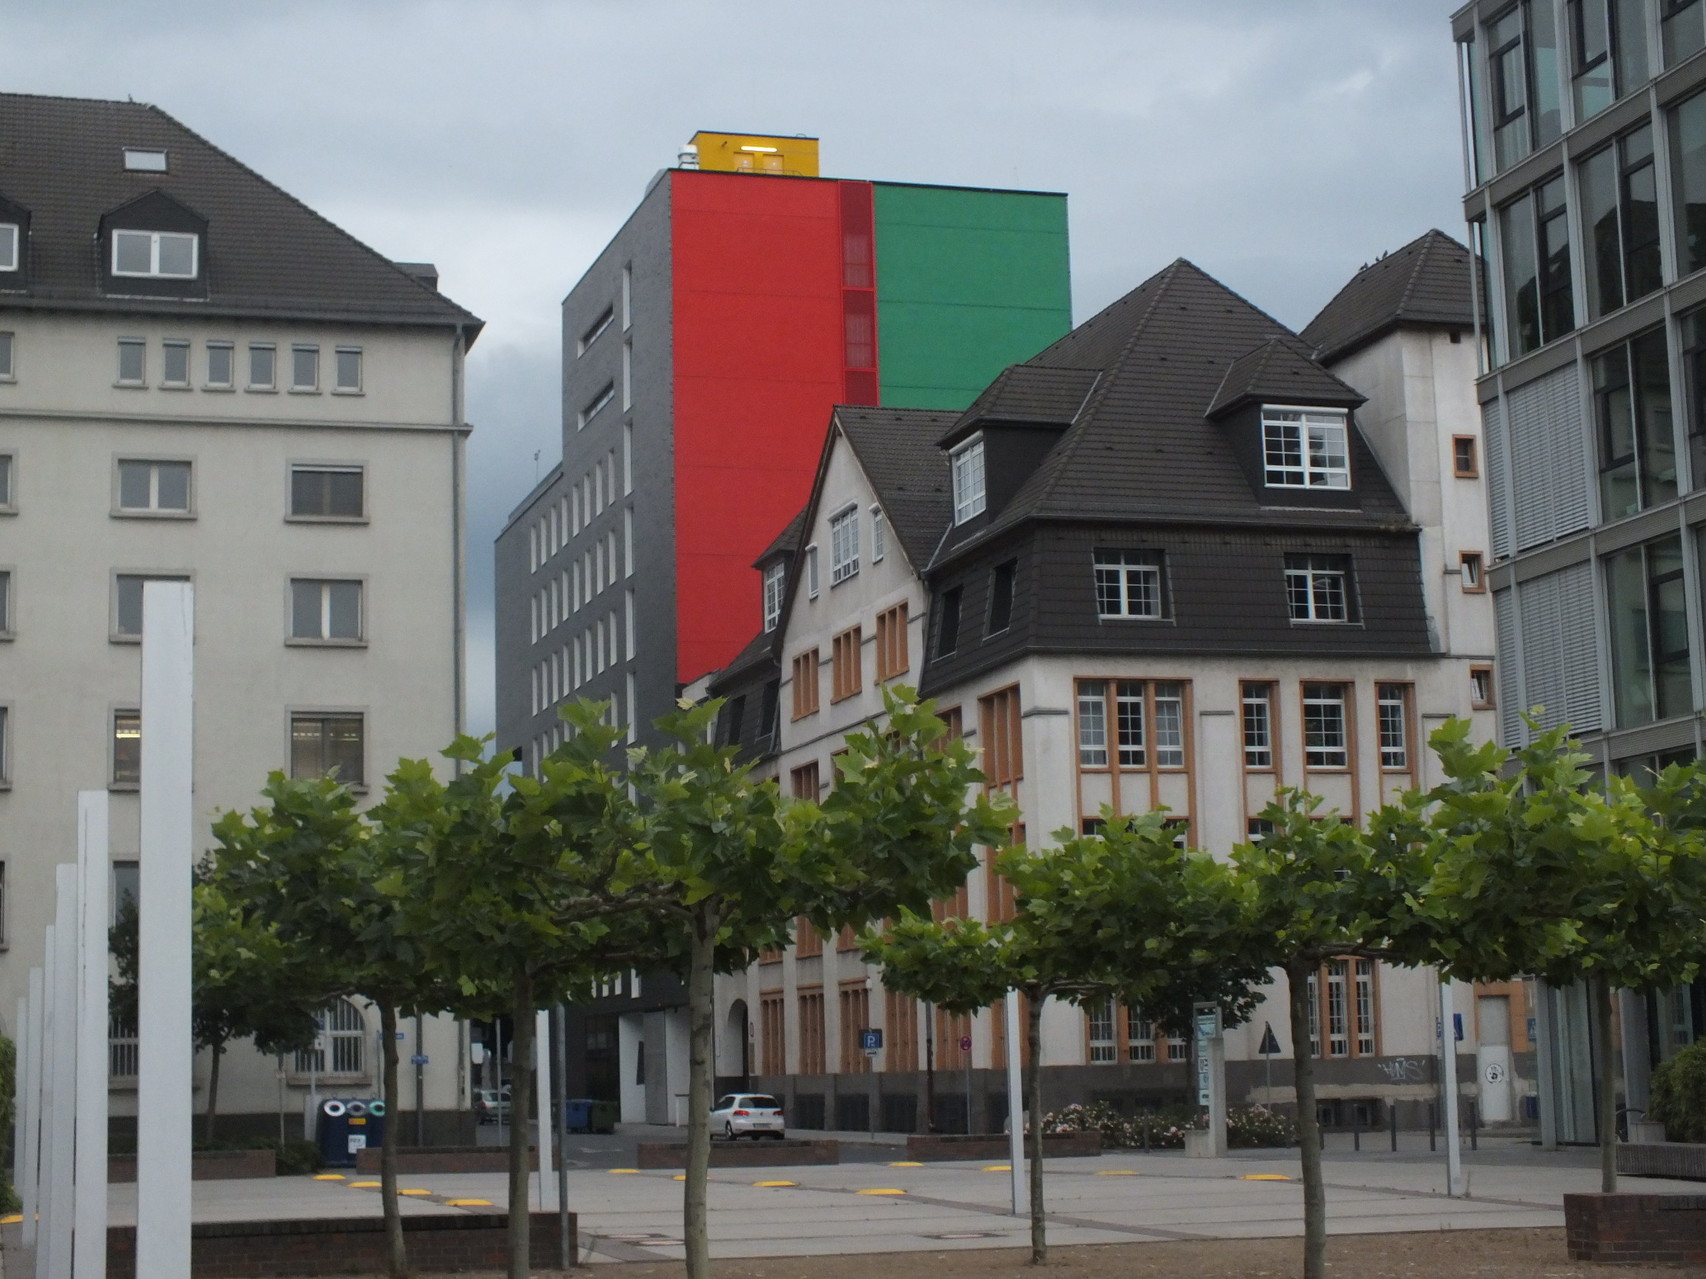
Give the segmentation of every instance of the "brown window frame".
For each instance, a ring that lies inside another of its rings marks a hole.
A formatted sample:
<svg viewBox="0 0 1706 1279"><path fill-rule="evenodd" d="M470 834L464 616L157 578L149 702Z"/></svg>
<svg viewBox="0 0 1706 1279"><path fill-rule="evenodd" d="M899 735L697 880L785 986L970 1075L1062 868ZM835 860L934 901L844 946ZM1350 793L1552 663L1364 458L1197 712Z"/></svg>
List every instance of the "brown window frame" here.
<svg viewBox="0 0 1706 1279"><path fill-rule="evenodd" d="M1459 551L1459 573L1461 588L1464 593L1477 594L1485 594L1487 590L1485 555L1479 551ZM1474 569L1471 575L1471 565Z"/></svg>
<svg viewBox="0 0 1706 1279"><path fill-rule="evenodd" d="M819 1075L827 1073L824 991L821 985L799 987L795 996L799 1017L799 1050L797 1075Z"/></svg>
<svg viewBox="0 0 1706 1279"><path fill-rule="evenodd" d="M819 653L815 647L794 656L792 663L791 693L792 697L792 719L796 721L818 712L820 705Z"/></svg>
<svg viewBox="0 0 1706 1279"><path fill-rule="evenodd" d="M831 642L832 690L831 703L835 704L858 695L863 688L862 626L856 625L835 635Z"/></svg>
<svg viewBox="0 0 1706 1279"><path fill-rule="evenodd" d="M1480 478L1478 437L1471 435L1453 435L1452 440L1452 458L1453 474L1455 478ZM1465 469L1461 464L1459 448L1466 443L1469 450L1469 466Z"/></svg>
<svg viewBox="0 0 1706 1279"><path fill-rule="evenodd" d="M876 619L876 679L879 683L897 677L910 669L909 647L909 605L906 600L878 613Z"/></svg>
<svg viewBox="0 0 1706 1279"><path fill-rule="evenodd" d="M1469 667L1471 708L1477 710L1495 709L1497 704L1496 687L1494 680L1494 667L1490 664L1474 664ZM1476 677L1483 674L1485 678L1486 696L1484 700L1478 699L1475 692Z"/></svg>

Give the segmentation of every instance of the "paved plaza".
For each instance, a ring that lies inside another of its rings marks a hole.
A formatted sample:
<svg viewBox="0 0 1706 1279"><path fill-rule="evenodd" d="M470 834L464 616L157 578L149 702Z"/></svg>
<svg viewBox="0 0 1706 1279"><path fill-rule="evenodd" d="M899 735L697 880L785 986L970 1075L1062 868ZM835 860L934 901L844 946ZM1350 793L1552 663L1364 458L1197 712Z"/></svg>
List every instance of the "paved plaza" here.
<svg viewBox="0 0 1706 1279"><path fill-rule="evenodd" d="M836 1166L713 1169L709 1179L712 1256L751 1257L1023 1246L1028 1240L1028 1221L1009 1215L1010 1179L1005 1162L907 1163L898 1139L844 1133L846 1162ZM1122 1152L1047 1162L1051 1243L1074 1244L1292 1236L1302 1233L1302 1195L1296 1151L1239 1151L1221 1159L1193 1159L1180 1152ZM1561 1195L1598 1188L1596 1150L1543 1151L1522 1140L1485 1138L1478 1152L1464 1152L1470 1196L1454 1200L1444 1195L1444 1153L1429 1153L1425 1135L1405 1134L1398 1153L1389 1153L1383 1133L1378 1148L1352 1152L1348 1138L1335 1137L1325 1156L1330 1231L1336 1234L1562 1226ZM680 1136L673 1130L629 1130L615 1137L570 1136L569 1204L580 1216L583 1256L590 1262L681 1258L681 1174L622 1167L637 1137ZM194 1215L202 1221L377 1216L380 1209L376 1177L345 1175L194 1183ZM401 1186L406 1214L489 1211L507 1204L503 1174L405 1174ZM111 1221L134 1222L135 1186L112 1187ZM1694 1183L1630 1179L1631 1188L1697 1193ZM535 1206L554 1207L549 1186L541 1197L535 1183ZM17 1242L16 1225L8 1227L8 1250Z"/></svg>

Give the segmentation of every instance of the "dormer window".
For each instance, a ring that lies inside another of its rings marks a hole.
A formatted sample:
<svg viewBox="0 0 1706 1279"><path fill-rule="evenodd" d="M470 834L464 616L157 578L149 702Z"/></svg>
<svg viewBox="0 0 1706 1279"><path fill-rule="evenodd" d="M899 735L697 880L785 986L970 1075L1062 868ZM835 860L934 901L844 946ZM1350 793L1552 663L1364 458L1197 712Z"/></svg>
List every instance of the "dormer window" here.
<svg viewBox="0 0 1706 1279"><path fill-rule="evenodd" d="M113 276L171 279L193 279L197 276L199 237L190 233L115 229L111 234L112 250L111 268Z"/></svg>
<svg viewBox="0 0 1706 1279"><path fill-rule="evenodd" d="M20 265L20 229L17 224L0 222L0 272L16 272Z"/></svg>
<svg viewBox="0 0 1706 1279"><path fill-rule="evenodd" d="M1282 408L1264 405L1262 412L1263 451L1266 485L1273 487L1350 489L1347 415L1343 410Z"/></svg>
<svg viewBox="0 0 1706 1279"><path fill-rule="evenodd" d="M984 511L987 505L985 481L983 436L979 433L956 448L950 454L955 525L963 523Z"/></svg>
<svg viewBox="0 0 1706 1279"><path fill-rule="evenodd" d="M785 562L776 562L764 569L763 582L763 607L764 629L767 633L776 629L781 615L786 576Z"/></svg>

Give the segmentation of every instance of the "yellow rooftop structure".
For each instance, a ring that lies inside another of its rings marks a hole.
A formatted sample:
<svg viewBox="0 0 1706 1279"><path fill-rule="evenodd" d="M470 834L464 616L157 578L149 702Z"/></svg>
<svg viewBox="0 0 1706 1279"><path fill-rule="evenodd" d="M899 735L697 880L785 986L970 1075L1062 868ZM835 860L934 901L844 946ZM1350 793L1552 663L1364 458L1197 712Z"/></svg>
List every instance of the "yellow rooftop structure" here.
<svg viewBox="0 0 1706 1279"><path fill-rule="evenodd" d="M705 170L814 177L819 175L819 139L802 136L756 135L700 131L692 137L691 145L697 149L698 167Z"/></svg>

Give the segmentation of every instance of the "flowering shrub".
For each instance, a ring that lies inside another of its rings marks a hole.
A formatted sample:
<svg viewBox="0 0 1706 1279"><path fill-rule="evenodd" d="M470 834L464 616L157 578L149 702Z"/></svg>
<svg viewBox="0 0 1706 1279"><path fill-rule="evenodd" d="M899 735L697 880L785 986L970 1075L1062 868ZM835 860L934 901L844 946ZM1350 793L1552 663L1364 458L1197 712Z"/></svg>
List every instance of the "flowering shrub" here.
<svg viewBox="0 0 1706 1279"><path fill-rule="evenodd" d="M1044 1115L1043 1133L1097 1131L1102 1135L1104 1148L1183 1149L1186 1131L1208 1128L1207 1114L1189 1106L1174 1106L1129 1116L1123 1115L1107 1102L1075 1103ZM1290 1119L1260 1106L1229 1109L1228 1116L1228 1145L1235 1148L1282 1147L1295 1143L1297 1130Z"/></svg>

